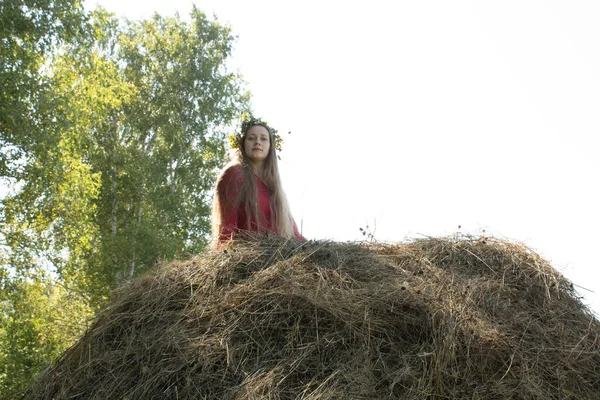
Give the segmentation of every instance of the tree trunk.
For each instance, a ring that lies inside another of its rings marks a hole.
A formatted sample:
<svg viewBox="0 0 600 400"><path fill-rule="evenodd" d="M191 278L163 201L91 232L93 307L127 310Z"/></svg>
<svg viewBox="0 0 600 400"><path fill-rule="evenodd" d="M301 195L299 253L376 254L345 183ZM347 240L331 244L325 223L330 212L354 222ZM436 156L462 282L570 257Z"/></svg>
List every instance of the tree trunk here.
<svg viewBox="0 0 600 400"><path fill-rule="evenodd" d="M136 264L136 255L137 237L138 231L141 226L142 216L142 201L140 201L137 212L138 216L136 233L133 239L132 248L132 255L130 263L129 278L131 278L134 276Z"/></svg>

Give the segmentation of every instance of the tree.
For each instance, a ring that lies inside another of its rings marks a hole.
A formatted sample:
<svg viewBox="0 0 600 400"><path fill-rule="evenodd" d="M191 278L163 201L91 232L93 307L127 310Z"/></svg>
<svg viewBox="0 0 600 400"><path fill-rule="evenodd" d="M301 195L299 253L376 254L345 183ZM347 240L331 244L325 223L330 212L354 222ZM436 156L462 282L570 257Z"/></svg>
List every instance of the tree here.
<svg viewBox="0 0 600 400"><path fill-rule="evenodd" d="M2 57L7 61L0 71L0 80L16 82L0 94L0 176L10 179L12 191L0 202L0 281L3 291L0 309L0 392L13 393L23 387L37 370L72 343L118 281L143 272L159 261L201 251L207 240L212 187L216 172L224 160L226 130L238 113L248 108L249 97L238 74L228 72L225 66L233 40L229 28L209 19L195 7L188 22L156 15L148 21L122 23L100 8L87 17L76 2L59 1L1 2Z"/></svg>
<svg viewBox="0 0 600 400"><path fill-rule="evenodd" d="M46 272L30 270L25 274L8 279L4 276L0 283L0 398L12 398L12 395L23 389L39 371L47 365L49 361L59 356L64 350L66 346L72 344L81 334L92 316L92 312L82 299L80 293L69 290L51 279Z"/></svg>
<svg viewBox="0 0 600 400"><path fill-rule="evenodd" d="M122 129L112 132L103 149L101 165L104 188L99 206L104 254L110 255L111 269L126 277L148 268L161 258L171 258L197 252L205 246L209 227L211 193L216 169L223 163L225 136L224 130L247 104L249 95L243 93L239 76L226 71L225 62L231 51L232 39L230 29L206 18L204 14L194 7L190 22L155 15L151 20L128 23L119 37L118 55L126 81L136 88L137 96L125 105L125 118Z"/></svg>
<svg viewBox="0 0 600 400"><path fill-rule="evenodd" d="M67 207L79 201L71 190L71 202L53 203L54 198L46 197L50 187L56 192L66 192L82 166L70 154L64 155L61 151L67 142L61 141L54 107L52 86L47 71L55 48L81 37L87 28L86 18L79 2L70 0L43 1L29 0L22 1L6 0L0 3L0 173L2 186L12 185L13 192L2 199L0 207L0 393L7 397L25 386L34 373L72 342L86 325L80 322L90 317L87 296L75 291L68 282L57 282L45 268L53 264L61 264L66 254L57 243L65 240L68 233L59 238L51 233L60 231L61 221L54 214L68 215ZM68 225L68 221L63 221L62 226ZM53 181L50 176L60 177Z"/></svg>
<svg viewBox="0 0 600 400"><path fill-rule="evenodd" d="M0 176L10 176L14 167L13 163L26 156L36 145L36 139L32 132L36 130L36 106L40 93L48 88L41 70L49 53L55 46L71 40L85 29L85 18L82 6L77 0L3 0L0 4L0 142L2 149L0 153Z"/></svg>
<svg viewBox="0 0 600 400"><path fill-rule="evenodd" d="M14 60L15 67L1 72L29 83L28 90L3 93L0 106L21 118L5 117L0 123L2 152L1 176L11 179L13 190L0 202L0 269L4 296L0 303L0 391L11 393L23 386L36 370L71 343L97 308L102 306L111 288L121 280L143 272L158 261L200 252L207 240L212 187L216 172L224 160L226 129L240 112L248 108L249 96L243 89L241 78L224 67L233 41L230 30L193 8L190 22L158 16L146 21L122 23L102 8L93 12L88 23L81 12L67 14L82 16L79 27L54 20L45 34L39 33L39 47L18 54L34 57L36 62ZM62 2L41 3L47 12ZM50 327L58 328L55 336L43 333ZM54 30L59 25L71 26L68 42L66 28ZM29 15L26 4L19 15ZM27 69L15 71L27 62Z"/></svg>

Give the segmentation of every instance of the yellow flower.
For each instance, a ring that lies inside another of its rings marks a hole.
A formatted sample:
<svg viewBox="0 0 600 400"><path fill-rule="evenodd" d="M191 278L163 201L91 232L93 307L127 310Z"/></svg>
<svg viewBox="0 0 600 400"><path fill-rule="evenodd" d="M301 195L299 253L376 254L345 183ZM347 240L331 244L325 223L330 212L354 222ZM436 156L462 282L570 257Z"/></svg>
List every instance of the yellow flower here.
<svg viewBox="0 0 600 400"><path fill-rule="evenodd" d="M238 148L239 143L235 134L230 134L228 138L229 144L232 149L234 149Z"/></svg>

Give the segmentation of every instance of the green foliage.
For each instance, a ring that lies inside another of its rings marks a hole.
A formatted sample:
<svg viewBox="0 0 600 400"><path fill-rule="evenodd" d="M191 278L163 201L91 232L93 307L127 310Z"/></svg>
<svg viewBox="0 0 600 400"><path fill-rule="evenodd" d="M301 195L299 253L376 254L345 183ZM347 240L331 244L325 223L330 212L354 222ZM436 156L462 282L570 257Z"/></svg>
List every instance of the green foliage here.
<svg viewBox="0 0 600 400"><path fill-rule="evenodd" d="M3 0L0 4L0 65L0 141L2 148L0 155L0 176L10 175L12 171L8 165L24 156L36 146L36 139L31 133L36 127L39 95L48 89L41 70L51 49L64 41L69 41L86 29L85 18L80 2L76 0Z"/></svg>
<svg viewBox="0 0 600 400"><path fill-rule="evenodd" d="M81 335L92 316L92 311L86 304L85 299L78 293L52 282L48 277L41 273L28 272L24 277L3 280L0 301L0 392L7 397L23 389L38 372L47 365L48 361L57 357Z"/></svg>
<svg viewBox="0 0 600 400"><path fill-rule="evenodd" d="M138 90L136 97L125 105L123 128L105 147L103 157L113 162L103 162L103 185L110 189L100 205L101 220L121 225L125 228L104 239L104 254L110 255L114 268L121 268L122 275L129 276L152 265L159 258L171 258L197 252L205 245L209 226L210 203L215 171L223 161L225 133L222 127L231 122L248 99L241 93L239 76L226 72L223 64L230 53L232 39L229 29L207 19L203 13L194 8L191 15L191 23L182 22L178 17L166 19L156 14L152 20L128 23L118 38L118 56L124 66L123 73L126 80Z"/></svg>
<svg viewBox="0 0 600 400"><path fill-rule="evenodd" d="M12 81L0 95L0 177L7 179L13 189L0 201L0 276L2 287L0 302L0 393L12 393L24 387L34 374L75 340L95 310L102 306L108 293L118 282L150 269L158 260L181 257L201 251L207 241L213 181L224 158L226 130L242 109L248 109L249 95L243 91L241 78L225 69L233 40L229 28L209 19L194 7L189 22L155 15L151 20L123 23L101 8L86 17L79 3L71 1L7 1L0 3L0 55L7 61L0 69L0 83Z"/></svg>

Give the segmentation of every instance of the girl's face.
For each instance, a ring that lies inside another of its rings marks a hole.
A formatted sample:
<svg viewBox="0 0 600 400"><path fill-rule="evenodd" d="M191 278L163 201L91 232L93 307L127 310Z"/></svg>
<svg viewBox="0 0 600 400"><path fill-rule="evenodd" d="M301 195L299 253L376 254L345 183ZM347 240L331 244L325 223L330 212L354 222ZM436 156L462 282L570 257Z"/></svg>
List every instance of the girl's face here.
<svg viewBox="0 0 600 400"><path fill-rule="evenodd" d="M244 151L251 161L257 166L261 166L263 162L268 156L270 148L270 135L267 129L260 125L255 125L248 129L244 143Z"/></svg>

